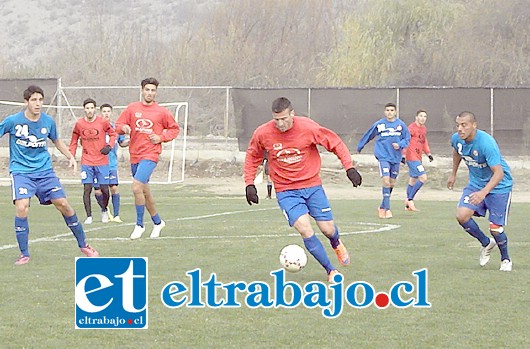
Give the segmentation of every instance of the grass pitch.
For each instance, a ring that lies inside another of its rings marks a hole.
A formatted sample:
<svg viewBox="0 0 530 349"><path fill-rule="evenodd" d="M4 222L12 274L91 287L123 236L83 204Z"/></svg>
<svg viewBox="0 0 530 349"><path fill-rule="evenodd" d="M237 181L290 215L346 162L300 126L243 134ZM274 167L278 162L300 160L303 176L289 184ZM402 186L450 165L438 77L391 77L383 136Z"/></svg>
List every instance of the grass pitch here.
<svg viewBox="0 0 530 349"><path fill-rule="evenodd" d="M376 216L377 200L331 200L335 218L352 258L351 266L341 268L323 235L319 234L333 263L344 275L346 284L361 280L371 283L378 290L386 290L399 280L413 281L412 271L428 268L430 309L397 309L390 306L382 311L372 306L365 309L346 307L338 318L330 320L323 317L319 308L271 309L216 309L166 308L159 298L164 285L171 281L188 282L187 271L200 267L204 276L216 272L218 281L259 281L272 282L269 272L279 268L278 253L283 246L293 243L302 244L300 237L286 223L274 200L262 200L258 206L247 206L242 189L240 196L215 196L196 186L154 186L153 190L161 216L168 223L160 240L147 239L152 223L147 223L146 237L136 241L127 239L133 227L135 214L130 187L121 186L123 224L97 223L85 227L89 242L104 256L136 256L149 258L149 330L74 330L74 257L82 256L58 212L53 207L41 207L34 199L30 212L31 263L23 266L12 265L19 253L12 226L14 209L10 200L9 187L1 187L0 215L5 231L0 236L0 305L0 347L11 348L285 348L292 347L359 348L530 348L528 320L530 248L527 220L530 204L513 203L507 232L514 269L511 273L499 272L499 251L495 249L489 264L482 268L478 265L479 244L461 229L454 218L456 202L418 201L420 213L401 211L402 201L393 201L394 219L381 221ZM305 269L295 274L288 274L288 279L303 284L310 281L326 281L325 272L311 256ZM66 187L69 200L76 209L80 220L84 220L80 185ZM483 229L487 229L487 220L482 218L477 220Z"/></svg>

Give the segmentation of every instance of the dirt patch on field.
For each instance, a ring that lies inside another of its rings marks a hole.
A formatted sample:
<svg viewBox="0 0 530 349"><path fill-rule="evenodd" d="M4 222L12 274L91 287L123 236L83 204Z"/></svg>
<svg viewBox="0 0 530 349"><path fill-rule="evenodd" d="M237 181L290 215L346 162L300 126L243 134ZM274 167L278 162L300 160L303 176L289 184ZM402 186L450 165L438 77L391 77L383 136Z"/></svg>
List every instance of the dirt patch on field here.
<svg viewBox="0 0 530 349"><path fill-rule="evenodd" d="M203 185L206 190L216 195L244 195L245 184L242 176L243 172L241 164L206 161L187 168L185 183L191 185ZM342 170L322 170L321 175L326 192L330 198L345 199L381 199L381 184L378 169L371 166L360 166L359 170L363 177L363 186L354 189ZM446 181L450 174L450 170L431 169L428 174L429 179L425 186L417 193L417 200L459 201L463 187L467 182L467 170L460 171L456 187L453 191L446 189ZM513 202L530 202L530 190L529 170L511 170L517 183L514 187ZM406 188L408 180L407 170L403 168L392 195L392 200L405 199ZM260 196L266 195L266 182L257 185Z"/></svg>

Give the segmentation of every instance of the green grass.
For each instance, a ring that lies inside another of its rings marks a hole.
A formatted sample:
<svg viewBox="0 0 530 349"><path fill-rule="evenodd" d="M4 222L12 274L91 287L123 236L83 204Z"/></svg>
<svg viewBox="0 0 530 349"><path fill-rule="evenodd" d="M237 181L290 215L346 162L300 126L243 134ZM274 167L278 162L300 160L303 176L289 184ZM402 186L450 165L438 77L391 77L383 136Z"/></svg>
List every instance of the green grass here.
<svg viewBox="0 0 530 349"><path fill-rule="evenodd" d="M0 215L5 230L0 237L0 339L2 348L233 348L313 347L334 348L517 348L530 347L528 322L530 243L527 227L527 214L530 204L513 203L507 232L515 271L507 274L499 271L499 253L496 249L489 264L482 269L478 264L479 244L461 229L454 218L456 202L418 202L420 214L401 211L401 201L393 201L394 219L382 221L376 218L377 200L331 200L336 222L343 233L378 228L363 223L399 225L395 230L364 234L344 234L343 239L351 252L352 265L339 268L348 283L360 280L368 282L381 292L400 280L414 281L413 271L428 267L430 309L377 309L372 306L365 309L346 307L340 317L330 320L323 317L319 308L307 309L302 306L295 309L213 309L165 308L160 299L160 290L170 281L190 282L185 272L197 268L202 268L203 278L215 272L219 282L241 281L271 281L270 271L279 268L278 255L283 245L302 242L288 226L274 200L264 200L257 206L248 206L243 196L222 197L209 194L199 186L158 186L153 188L159 211L168 224L160 240L141 239L135 242L126 239L133 228L134 211L129 186L122 186L122 219L129 224L95 224L86 227L89 241L104 256L149 256L149 330L74 330L74 258L81 255L58 212L53 207L40 207L34 199L30 214L31 240L42 239L29 245L33 258L28 265L15 267L13 263L18 255L12 226L14 209L8 187L0 187ZM300 283L326 280L325 272L311 257L306 268L298 274L288 274L288 279ZM84 220L80 186L67 186L69 199ZM338 265L328 243L324 241L334 265ZM487 219L478 219L482 228L487 229Z"/></svg>

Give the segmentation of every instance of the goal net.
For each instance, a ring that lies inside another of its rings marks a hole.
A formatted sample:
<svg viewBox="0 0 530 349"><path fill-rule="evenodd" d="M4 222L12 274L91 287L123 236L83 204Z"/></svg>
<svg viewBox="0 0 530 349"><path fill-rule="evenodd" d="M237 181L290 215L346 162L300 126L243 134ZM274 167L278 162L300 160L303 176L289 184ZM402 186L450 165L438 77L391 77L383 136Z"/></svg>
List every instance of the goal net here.
<svg viewBox="0 0 530 349"><path fill-rule="evenodd" d="M189 108L188 102L168 102L159 104L171 111L180 127L179 135L174 141L162 143L162 152L157 166L150 179L150 183L157 184L164 184L179 183L185 181L186 145L187 147ZM63 94L62 99L63 106L53 105L53 101L43 107L43 111L55 118L59 132L59 137L68 145L70 141L73 128L77 119L84 115L82 106L69 104L68 100ZM80 173L75 173L68 167L68 161L55 147L51 141L48 142L49 151L52 157L54 169L63 183L80 183ZM128 147L118 147L117 153L118 161L118 172L120 183L131 183L132 179L130 167ZM0 176L0 181L9 181L9 136L6 135L0 139L0 161L2 169ZM7 116L24 109L24 104L19 102L0 101L0 118L3 119ZM113 114L110 121L114 123L120 114L126 107L126 104L119 106L113 106ZM81 145L78 145L76 156L80 168Z"/></svg>

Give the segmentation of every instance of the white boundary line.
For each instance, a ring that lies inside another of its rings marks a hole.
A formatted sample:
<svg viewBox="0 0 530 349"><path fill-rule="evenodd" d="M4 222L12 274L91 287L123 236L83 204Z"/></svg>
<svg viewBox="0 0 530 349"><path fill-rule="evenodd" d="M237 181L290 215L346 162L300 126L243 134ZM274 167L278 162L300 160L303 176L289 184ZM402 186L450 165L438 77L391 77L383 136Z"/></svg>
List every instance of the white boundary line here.
<svg viewBox="0 0 530 349"><path fill-rule="evenodd" d="M179 240L198 239L236 239L259 238L285 237L294 236L299 236L299 233L290 233L286 234L273 234L251 235L216 235L194 236L163 236L154 240L173 239ZM340 232L341 235L349 235L374 233L390 231L400 228L402 226L395 224L369 223L359 222L356 225L380 227L376 229L368 229L350 232ZM168 222L194 220L252 212L271 210L278 208L264 208L262 209L232 211L196 216L178 218L165 220ZM68 241L72 241L71 232L59 234L52 236L40 238L28 241L31 244L45 242ZM85 229L85 233L87 233L126 226L132 226L136 223L128 223L116 225L107 224L107 225L93 228ZM130 241L129 237L96 238L94 237L87 237L91 241ZM0 246L0 251L18 247L18 245L6 245Z"/></svg>

